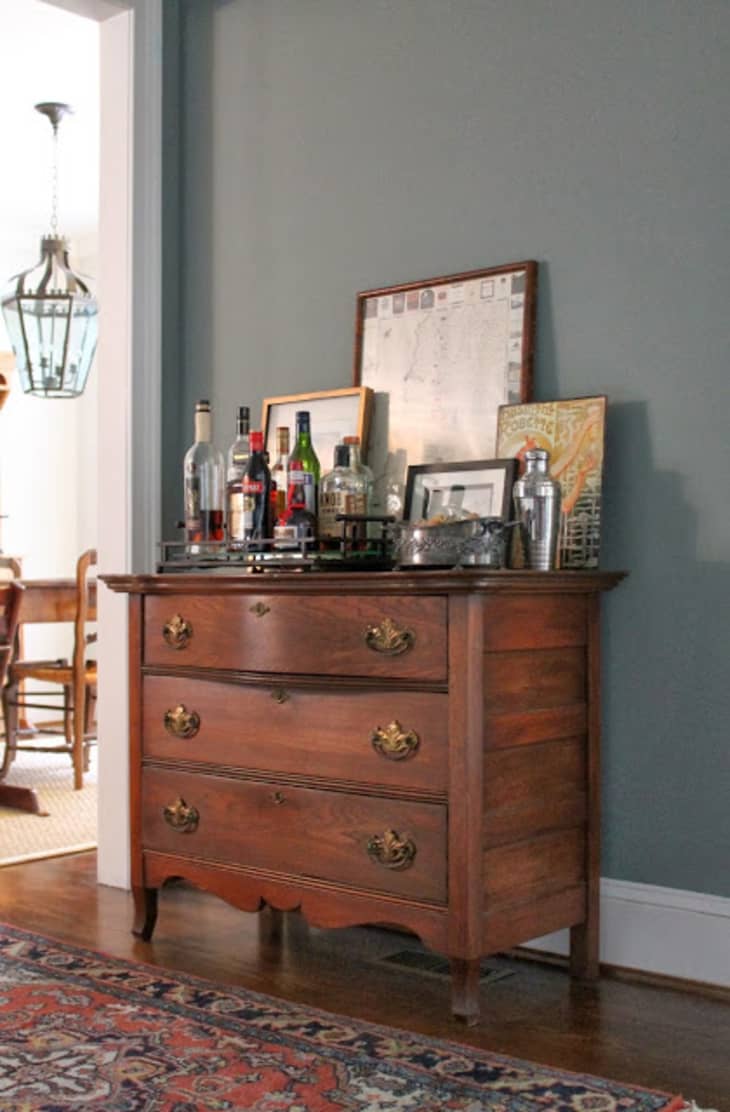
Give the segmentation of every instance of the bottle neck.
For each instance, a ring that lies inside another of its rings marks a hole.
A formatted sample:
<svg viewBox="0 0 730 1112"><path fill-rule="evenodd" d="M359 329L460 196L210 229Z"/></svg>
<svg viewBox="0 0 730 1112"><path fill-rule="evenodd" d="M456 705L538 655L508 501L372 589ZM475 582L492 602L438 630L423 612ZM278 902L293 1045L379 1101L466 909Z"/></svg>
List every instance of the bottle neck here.
<svg viewBox="0 0 730 1112"><path fill-rule="evenodd" d="M358 469L361 465L360 448L360 444L349 444L349 465L351 469Z"/></svg>
<svg viewBox="0 0 730 1112"><path fill-rule="evenodd" d="M278 459L282 459L288 456L290 447L288 430L284 433L277 434L277 455Z"/></svg>
<svg viewBox="0 0 730 1112"><path fill-rule="evenodd" d="M195 412L195 442L211 442L212 438L212 420L210 412L200 411Z"/></svg>

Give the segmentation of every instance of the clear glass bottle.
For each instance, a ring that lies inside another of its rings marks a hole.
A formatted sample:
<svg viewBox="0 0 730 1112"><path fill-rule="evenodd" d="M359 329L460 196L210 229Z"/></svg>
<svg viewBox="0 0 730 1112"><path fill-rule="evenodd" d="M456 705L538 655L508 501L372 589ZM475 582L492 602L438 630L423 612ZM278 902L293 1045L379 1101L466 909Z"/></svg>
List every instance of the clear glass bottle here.
<svg viewBox="0 0 730 1112"><path fill-rule="evenodd" d="M242 506L242 480L250 454L249 430L250 426L250 412L248 406L238 406L236 421L236 436L227 451L225 508L226 508L227 537L229 546L234 547L240 544L243 538L240 534Z"/></svg>
<svg viewBox="0 0 730 1112"><path fill-rule="evenodd" d="M272 489L272 503L274 519L273 524L277 523L284 516L287 506L287 491L288 459L290 451L290 429L284 425L275 429L276 443L276 459L271 469Z"/></svg>
<svg viewBox="0 0 730 1112"><path fill-rule="evenodd" d="M303 505L316 521L319 482L320 478L320 464L312 443L309 411L298 411L295 416L296 424L296 440L288 461L287 494L287 510L291 511L295 505Z"/></svg>
<svg viewBox="0 0 730 1112"><path fill-rule="evenodd" d="M366 507L363 512L366 516L373 513L374 474L371 468L364 463L362 459L360 436L345 436L342 442L350 448L350 465L352 469L365 477L367 485L366 496ZM377 523L369 523L360 532L364 538L372 537L377 538L381 536L381 529Z"/></svg>
<svg viewBox="0 0 730 1112"><path fill-rule="evenodd" d="M212 443L212 417L208 400L201 400L195 406L195 439L184 458L185 541L191 554L215 554L217 545L224 540L224 461L221 453Z"/></svg>
<svg viewBox="0 0 730 1112"><path fill-rule="evenodd" d="M342 444L336 446L334 454L334 468L323 477L320 484L318 531L321 548L333 550L340 548L344 536L357 548L365 533L362 523L349 523L343 528L343 523L336 520L339 514L365 515L367 511L368 499L368 480L363 471L355 470L352 465L353 445Z"/></svg>

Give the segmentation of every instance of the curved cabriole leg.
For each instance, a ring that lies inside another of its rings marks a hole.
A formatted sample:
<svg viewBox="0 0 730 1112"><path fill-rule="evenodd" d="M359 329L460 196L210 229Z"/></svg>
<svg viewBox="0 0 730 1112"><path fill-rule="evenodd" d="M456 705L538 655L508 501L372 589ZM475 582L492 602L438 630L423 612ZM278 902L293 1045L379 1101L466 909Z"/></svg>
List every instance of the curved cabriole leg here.
<svg viewBox="0 0 730 1112"><path fill-rule="evenodd" d="M451 999L452 1011L455 1017L470 1026L477 1024L480 1018L479 995L480 958L463 959L451 958Z"/></svg>
<svg viewBox="0 0 730 1112"><path fill-rule="evenodd" d="M158 909L158 889L139 886L133 886L134 914L133 934L148 942L151 938L156 924Z"/></svg>

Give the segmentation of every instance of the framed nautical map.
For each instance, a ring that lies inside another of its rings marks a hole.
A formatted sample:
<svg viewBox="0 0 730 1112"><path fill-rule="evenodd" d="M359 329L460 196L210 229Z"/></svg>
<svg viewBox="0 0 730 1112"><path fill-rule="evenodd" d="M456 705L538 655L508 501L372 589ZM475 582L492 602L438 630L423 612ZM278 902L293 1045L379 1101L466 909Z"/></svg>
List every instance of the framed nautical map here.
<svg viewBox="0 0 730 1112"><path fill-rule="evenodd" d="M501 404L529 402L532 395L532 359L536 301L537 263L528 261L361 292L357 296L354 369L354 384L371 387L375 394L367 458L375 474L374 511L402 516L408 466L457 459L466 461L495 457L497 413Z"/></svg>

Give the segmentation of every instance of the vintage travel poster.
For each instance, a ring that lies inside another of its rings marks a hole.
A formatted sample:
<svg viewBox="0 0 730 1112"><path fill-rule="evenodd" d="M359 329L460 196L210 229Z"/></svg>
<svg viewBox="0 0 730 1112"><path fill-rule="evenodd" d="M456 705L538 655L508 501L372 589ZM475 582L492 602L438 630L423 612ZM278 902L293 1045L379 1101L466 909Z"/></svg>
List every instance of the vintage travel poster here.
<svg viewBox="0 0 730 1112"><path fill-rule="evenodd" d="M606 396L596 396L549 402L501 406L499 411L496 455L501 458L515 457L521 464L526 451L532 448L544 448L549 452L550 475L561 483L561 519L559 541L559 566L566 569L593 568L598 566L600 545L602 480L605 434Z"/></svg>

